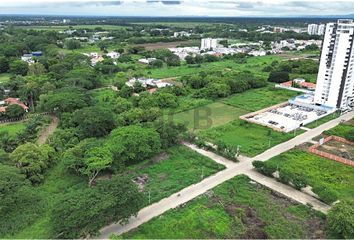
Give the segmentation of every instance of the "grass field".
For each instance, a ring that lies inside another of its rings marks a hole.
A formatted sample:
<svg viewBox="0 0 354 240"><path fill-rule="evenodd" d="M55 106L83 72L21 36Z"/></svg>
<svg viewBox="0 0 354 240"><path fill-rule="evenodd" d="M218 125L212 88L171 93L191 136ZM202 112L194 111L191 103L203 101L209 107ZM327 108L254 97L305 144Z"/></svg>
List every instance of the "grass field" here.
<svg viewBox="0 0 354 240"><path fill-rule="evenodd" d="M240 148L240 154L251 157L255 156L272 147L288 140L295 136L293 133L283 133L271 130L271 129L260 125L251 123L238 119L224 125L212 128L199 132L198 136L210 142L215 143L222 142L235 149L239 146ZM301 133L300 131L297 132Z"/></svg>
<svg viewBox="0 0 354 240"><path fill-rule="evenodd" d="M354 138L354 129L353 118L352 120L345 123L342 123L336 126L336 127L324 132L325 135L334 135L345 138L349 140Z"/></svg>
<svg viewBox="0 0 354 240"><path fill-rule="evenodd" d="M191 65L183 64L177 67L168 67L157 69L146 69L145 74L151 77L159 78L170 77L184 76L198 73L204 71L206 72L211 71L228 71L232 70L237 71L244 71L251 70L256 75L261 76L267 78L269 73L261 71L263 68L268 65L275 60L281 60L280 56L272 56L252 57L248 58L246 64L239 64L232 60L225 60L214 62L208 63L204 63L200 65Z"/></svg>
<svg viewBox="0 0 354 240"><path fill-rule="evenodd" d="M5 83L9 81L11 76L11 74L3 73L4 74L0 74L0 84L3 83Z"/></svg>
<svg viewBox="0 0 354 240"><path fill-rule="evenodd" d="M323 215L316 212L303 205L291 203L287 200L274 195L270 190L259 185L252 184L246 176L240 175L222 184L196 199L191 201L185 205L169 211L160 216L153 219L134 230L122 235L123 239L233 239L258 239L269 238L282 239L325 238L324 227L325 223Z"/></svg>
<svg viewBox="0 0 354 240"><path fill-rule="evenodd" d="M346 199L354 199L354 168L328 159L326 159L299 149L295 149L282 154L271 159L265 162L268 165L276 167L279 169L304 178L308 181L309 185L313 187L313 191L321 197L326 197L327 191L329 191L341 200Z"/></svg>
<svg viewBox="0 0 354 240"><path fill-rule="evenodd" d="M288 100L293 97L299 94L296 92L283 89L278 89L270 86L265 88L253 89L247 91L230 97L223 100L224 103L240 108L244 109L251 112L259 110Z"/></svg>
<svg viewBox="0 0 354 240"><path fill-rule="evenodd" d="M144 186L144 191L146 198L146 203L148 203L148 194L150 190L151 202L155 202L172 194L186 187L198 182L203 178L213 174L225 168L223 166L216 163L212 160L197 153L183 146L177 146L171 148L165 153L156 158L152 161L146 161L138 165L132 166L128 170L132 178L146 174L149 179Z"/></svg>
<svg viewBox="0 0 354 240"><path fill-rule="evenodd" d="M10 136L14 136L18 133L26 128L26 126L24 122L19 122L21 123L17 123L1 124L0 127L0 134L4 132L8 132Z"/></svg>
<svg viewBox="0 0 354 240"><path fill-rule="evenodd" d="M137 165L132 166L127 169L127 174L133 178L147 173L149 180L144 187L144 193L146 197L146 204L148 204L148 193L150 190L151 198L151 202L157 201L177 191L201 180L202 176L206 177L219 171L225 168L209 159L190 150L183 146L177 146L169 149L163 157L155 158L152 160L147 160ZM23 230L12 236L4 236L7 238L19 238L23 239L34 238L42 238L49 239L54 237L51 234L50 215L54 200L58 196L70 191L87 187L87 179L69 173L64 168L62 163L58 163L49 173L45 178L45 182L41 185L33 188L42 200L39 206L34 206L35 209L41 208L32 214L34 218L31 223L24 222ZM27 228L24 224L30 224Z"/></svg>
<svg viewBox="0 0 354 240"><path fill-rule="evenodd" d="M181 112L170 116L169 120L185 123L189 130L199 130L208 129L212 127L219 126L227 123L238 118L240 116L246 113L245 110L233 107L220 102L215 102L210 104L192 109L187 111Z"/></svg>

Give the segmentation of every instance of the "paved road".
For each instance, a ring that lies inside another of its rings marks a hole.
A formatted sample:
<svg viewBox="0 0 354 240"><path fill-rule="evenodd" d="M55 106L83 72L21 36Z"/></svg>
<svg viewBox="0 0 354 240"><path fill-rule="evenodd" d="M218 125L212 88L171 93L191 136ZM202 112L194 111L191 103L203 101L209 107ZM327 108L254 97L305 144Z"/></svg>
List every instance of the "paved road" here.
<svg viewBox="0 0 354 240"><path fill-rule="evenodd" d="M315 209L326 213L330 207L310 196L278 182L271 178L266 177L258 173L253 170L252 161L257 160L265 161L286 151L298 145L310 140L324 131L334 127L339 124L342 120L349 120L354 117L354 112L340 116L340 117L308 131L284 143L278 145L253 158L240 157L240 163L233 163L217 155L204 150L198 149L195 146L187 144L188 146L202 154L211 158L220 163L224 164L227 168L205 179L200 182L190 186L158 202L148 206L139 211L137 217L132 217L126 225L122 225L118 223L112 224L100 230L100 238L108 238L112 234L121 234L133 229L157 216L158 216L169 210L189 201L222 183L240 174L246 174L252 179L303 204L311 204Z"/></svg>

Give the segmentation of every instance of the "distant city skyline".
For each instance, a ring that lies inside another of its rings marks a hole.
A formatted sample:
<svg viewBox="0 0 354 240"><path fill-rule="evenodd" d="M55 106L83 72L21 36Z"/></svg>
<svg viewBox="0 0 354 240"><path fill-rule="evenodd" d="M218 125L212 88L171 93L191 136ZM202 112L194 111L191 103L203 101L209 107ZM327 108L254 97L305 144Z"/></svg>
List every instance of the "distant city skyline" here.
<svg viewBox="0 0 354 240"><path fill-rule="evenodd" d="M307 16L340 15L354 14L354 1L350 0L332 1L327 0L321 1L316 0L304 1L268 0L252 0L248 1L244 0L45 0L12 0L7 2L0 1L0 14L31 14L54 15L77 15L100 16L214 16L243 17L251 16L266 17Z"/></svg>

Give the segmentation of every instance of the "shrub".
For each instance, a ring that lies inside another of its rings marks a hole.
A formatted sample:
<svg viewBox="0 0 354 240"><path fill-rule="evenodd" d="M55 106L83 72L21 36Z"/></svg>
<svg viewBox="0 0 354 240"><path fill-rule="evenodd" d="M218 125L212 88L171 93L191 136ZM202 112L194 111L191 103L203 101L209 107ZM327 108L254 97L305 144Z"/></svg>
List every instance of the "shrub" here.
<svg viewBox="0 0 354 240"><path fill-rule="evenodd" d="M331 233L337 235L334 237L349 239L353 239L354 237L354 201L343 201L332 207L332 208L329 212L327 218L327 226Z"/></svg>
<svg viewBox="0 0 354 240"><path fill-rule="evenodd" d="M327 188L323 187L314 187L313 190L320 198L322 201L328 204L330 204L334 202L338 199L338 195L337 192Z"/></svg>

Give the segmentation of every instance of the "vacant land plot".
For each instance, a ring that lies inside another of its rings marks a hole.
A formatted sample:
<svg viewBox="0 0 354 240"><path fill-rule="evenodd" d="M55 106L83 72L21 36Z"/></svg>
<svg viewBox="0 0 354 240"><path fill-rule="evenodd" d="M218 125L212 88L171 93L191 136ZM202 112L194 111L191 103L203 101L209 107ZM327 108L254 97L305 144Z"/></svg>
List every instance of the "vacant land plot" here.
<svg viewBox="0 0 354 240"><path fill-rule="evenodd" d="M224 166L216 163L212 160L197 153L183 146L176 146L161 154L153 159L131 167L127 172L130 172L133 179L138 177L145 178L147 182L142 181L140 186L146 196L146 202L148 205L148 196L150 192L151 202L155 202L176 192L186 187L202 180L202 178L206 177L224 169Z"/></svg>
<svg viewBox="0 0 354 240"><path fill-rule="evenodd" d="M238 119L224 125L208 129L209 130L200 131L198 134L201 138L213 143L217 143L221 142L232 148L237 149L235 148L240 147L240 154L252 157L262 152L271 147L291 139L295 135L292 133L286 133L278 132L274 131L269 128Z"/></svg>
<svg viewBox="0 0 354 240"><path fill-rule="evenodd" d="M18 133L25 129L26 126L24 122L19 122L21 123L16 123L0 124L0 134L4 132L8 132L10 136L14 136Z"/></svg>
<svg viewBox="0 0 354 240"><path fill-rule="evenodd" d="M158 49L170 48L174 48L180 45L186 45L190 46L191 44L197 46L201 45L199 41L192 40L188 40L190 41L184 41L166 42L151 43L141 44L137 44L134 46L139 46L143 47L147 50L152 51Z"/></svg>
<svg viewBox="0 0 354 240"><path fill-rule="evenodd" d="M224 169L224 166L216 163L210 159L196 153L183 146L177 146L171 148L165 153L158 156L152 159L130 167L127 170L130 177L135 180L139 177L146 179L145 183L139 184L146 197L145 204L149 204L149 191L151 198L151 202L157 201L201 180L201 179ZM87 179L70 173L65 169L63 163L59 162L48 174L44 183L37 187L32 188L42 200L38 206L33 206L33 211L23 213L31 217L31 221L23 221L23 230L13 236L4 236L11 239L16 238L42 238L49 239L54 237L51 234L51 225L50 220L53 204L58 196L67 192L87 188ZM16 216L19 218L26 216Z"/></svg>
<svg viewBox="0 0 354 240"><path fill-rule="evenodd" d="M298 93L296 92L283 89L280 89L269 86L270 87L249 90L240 94L237 94L223 100L224 103L240 108L244 109L251 112L259 110L289 100L290 98L298 95Z"/></svg>
<svg viewBox="0 0 354 240"><path fill-rule="evenodd" d="M298 176L306 180L316 194L318 194L321 199L328 199L330 194L331 198L343 200L344 199L354 199L354 168L331 160L326 159L299 149L295 149L282 154L271 159L265 162L265 164L278 169L294 176Z"/></svg>
<svg viewBox="0 0 354 240"><path fill-rule="evenodd" d="M292 203L285 199L275 195L270 190L252 182L245 176L238 176L215 188L202 196L193 200L186 205L169 211L162 215L142 225L136 229L123 235L123 238L142 239L246 239L254 238L253 239L273 238L277 239L298 238L325 238L324 225L325 222L322 215L311 210L305 206Z"/></svg>
<svg viewBox="0 0 354 240"><path fill-rule="evenodd" d="M184 76L198 73L204 71L204 72L213 71L232 71L230 70L239 71L252 71L255 75L267 78L269 73L261 71L263 68L268 65L275 60L280 60L281 58L277 56L263 56L259 57L253 57L247 58L247 63L240 64L233 60L224 60L215 62L205 63L198 65L190 65L184 64L180 66L176 67L168 67L157 69L147 69L145 74L151 77L159 78L170 77Z"/></svg>
<svg viewBox="0 0 354 240"><path fill-rule="evenodd" d="M242 109L233 107L220 102L215 102L210 104L192 109L187 111L181 112L174 115L169 116L169 120L185 123L189 130L197 130L209 129L209 128L222 125L236 119L240 116L246 113L246 111Z"/></svg>
<svg viewBox="0 0 354 240"><path fill-rule="evenodd" d="M354 161L354 146L349 144L333 140L331 140L322 145L317 148L318 150L326 152L344 158Z"/></svg>

